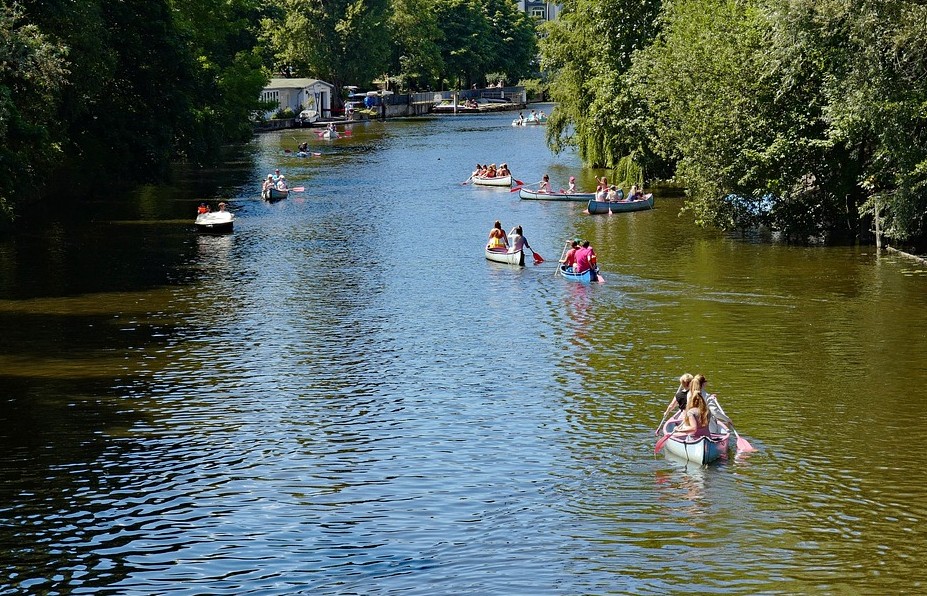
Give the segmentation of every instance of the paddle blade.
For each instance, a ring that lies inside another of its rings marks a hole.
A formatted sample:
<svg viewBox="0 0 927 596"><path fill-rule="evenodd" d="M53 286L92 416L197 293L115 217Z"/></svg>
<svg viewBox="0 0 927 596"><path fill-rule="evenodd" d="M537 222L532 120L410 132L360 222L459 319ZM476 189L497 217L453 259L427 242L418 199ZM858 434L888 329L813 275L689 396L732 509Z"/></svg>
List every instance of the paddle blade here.
<svg viewBox="0 0 927 596"><path fill-rule="evenodd" d="M519 186L523 186L524 184L524 182L520 180L516 179L514 179L514 182Z"/></svg>
<svg viewBox="0 0 927 596"><path fill-rule="evenodd" d="M660 438L657 442L654 449L654 453L657 454L664 446L667 441L671 438L672 434L666 434Z"/></svg>
<svg viewBox="0 0 927 596"><path fill-rule="evenodd" d="M737 444L736 442L738 452L753 452L757 451L745 438L737 434Z"/></svg>
<svg viewBox="0 0 927 596"><path fill-rule="evenodd" d="M289 190L292 192L303 192L305 191L305 187L301 186L297 186L299 187L294 187Z"/></svg>
<svg viewBox="0 0 927 596"><path fill-rule="evenodd" d="M510 193L519 191L522 187L523 186L517 186L509 190Z"/></svg>
<svg viewBox="0 0 927 596"><path fill-rule="evenodd" d="M536 264L540 264L544 262L545 261L542 256L535 252L533 253L534 263Z"/></svg>

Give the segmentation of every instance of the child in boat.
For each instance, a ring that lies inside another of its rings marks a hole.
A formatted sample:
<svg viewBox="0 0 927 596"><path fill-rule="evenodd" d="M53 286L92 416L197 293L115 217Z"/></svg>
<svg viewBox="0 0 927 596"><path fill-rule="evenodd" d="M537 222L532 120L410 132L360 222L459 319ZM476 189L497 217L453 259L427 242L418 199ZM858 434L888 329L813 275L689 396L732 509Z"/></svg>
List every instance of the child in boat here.
<svg viewBox="0 0 927 596"><path fill-rule="evenodd" d="M569 181L569 185L566 192L571 194L576 193L575 178L575 176L570 176Z"/></svg>

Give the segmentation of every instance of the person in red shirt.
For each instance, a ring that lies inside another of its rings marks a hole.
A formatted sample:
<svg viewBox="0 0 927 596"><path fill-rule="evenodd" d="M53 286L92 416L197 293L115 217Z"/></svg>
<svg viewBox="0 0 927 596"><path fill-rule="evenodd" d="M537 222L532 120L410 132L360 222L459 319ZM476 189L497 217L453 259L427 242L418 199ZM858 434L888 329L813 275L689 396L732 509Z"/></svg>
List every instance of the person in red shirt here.
<svg viewBox="0 0 927 596"><path fill-rule="evenodd" d="M566 271L570 272L575 264L575 259L576 253L579 247L579 240L573 240L571 244L571 248L567 251L564 258L560 261L563 265Z"/></svg>

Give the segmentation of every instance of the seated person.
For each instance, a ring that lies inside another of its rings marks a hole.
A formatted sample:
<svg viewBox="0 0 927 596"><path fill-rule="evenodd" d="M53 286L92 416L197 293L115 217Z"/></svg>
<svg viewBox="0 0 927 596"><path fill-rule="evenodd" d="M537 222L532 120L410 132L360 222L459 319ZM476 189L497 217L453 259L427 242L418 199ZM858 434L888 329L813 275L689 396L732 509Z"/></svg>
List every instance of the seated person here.
<svg viewBox="0 0 927 596"><path fill-rule="evenodd" d="M538 193L550 194L552 192L548 174L545 174L540 184L539 188Z"/></svg>
<svg viewBox="0 0 927 596"><path fill-rule="evenodd" d="M563 263L564 267L567 272L572 272L575 261L576 253L579 247L579 241L575 239L571 242L571 248L567 251L564 258L559 262Z"/></svg>
<svg viewBox="0 0 927 596"><path fill-rule="evenodd" d="M508 239L506 234L501 225L501 222L497 220L494 225L489 234L489 241L487 247L490 249L504 249L508 247Z"/></svg>
<svg viewBox="0 0 927 596"><path fill-rule="evenodd" d="M281 176L277 182L276 187L277 190L282 191L286 191L287 189L287 183L285 177L286 176Z"/></svg>

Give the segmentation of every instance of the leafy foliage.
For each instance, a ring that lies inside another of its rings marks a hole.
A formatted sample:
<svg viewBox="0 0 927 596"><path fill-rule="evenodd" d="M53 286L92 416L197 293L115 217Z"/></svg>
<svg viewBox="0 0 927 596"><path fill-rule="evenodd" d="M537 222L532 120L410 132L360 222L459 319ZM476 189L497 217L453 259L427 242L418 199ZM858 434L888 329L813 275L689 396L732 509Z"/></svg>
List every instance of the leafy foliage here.
<svg viewBox="0 0 927 596"><path fill-rule="evenodd" d="M547 139L554 152L571 145L577 146L584 161L594 167L614 167L625 157L630 156L632 160L655 173L665 171L666 166L650 148L652 136L644 104L629 75L634 54L649 45L657 32L657 17L661 4L659 0L569 0L563 4L560 20L545 24L544 31L547 35L542 44L542 66L548 71L551 81L551 96L559 104L548 122Z"/></svg>
<svg viewBox="0 0 927 596"><path fill-rule="evenodd" d="M23 22L22 12L17 6L9 7L5 3L0 6L0 141L0 211L11 217L16 195L30 188L36 171L49 163L60 154L60 147L46 119L46 114L56 95L58 84L67 74L64 58L66 49L40 32L37 27Z"/></svg>

